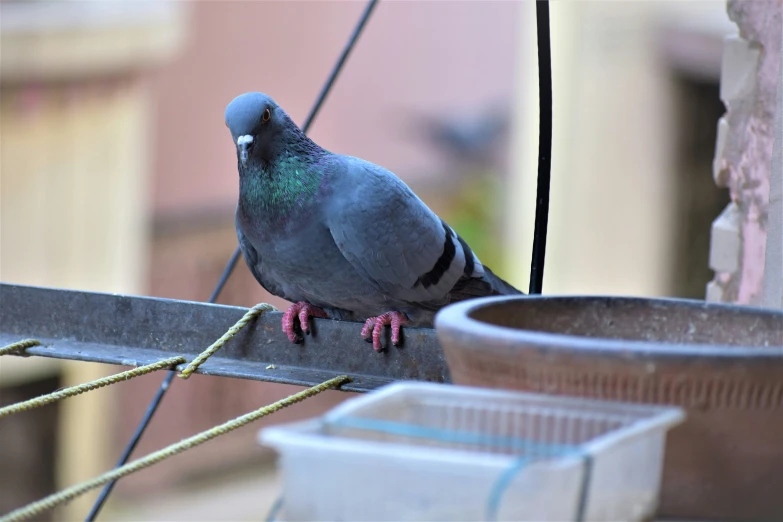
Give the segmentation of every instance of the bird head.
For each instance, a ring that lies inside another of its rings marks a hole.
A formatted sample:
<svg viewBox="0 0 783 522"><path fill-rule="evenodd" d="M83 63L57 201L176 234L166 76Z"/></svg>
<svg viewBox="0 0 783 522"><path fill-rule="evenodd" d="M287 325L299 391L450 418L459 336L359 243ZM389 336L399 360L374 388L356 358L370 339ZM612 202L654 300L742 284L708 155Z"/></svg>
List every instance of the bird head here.
<svg viewBox="0 0 783 522"><path fill-rule="evenodd" d="M273 100L265 94L257 92L249 92L238 96L229 103L225 111L225 123L231 133L233 141L237 149L238 160L244 169L251 158L268 158L273 151L277 135L288 119L285 114Z"/></svg>

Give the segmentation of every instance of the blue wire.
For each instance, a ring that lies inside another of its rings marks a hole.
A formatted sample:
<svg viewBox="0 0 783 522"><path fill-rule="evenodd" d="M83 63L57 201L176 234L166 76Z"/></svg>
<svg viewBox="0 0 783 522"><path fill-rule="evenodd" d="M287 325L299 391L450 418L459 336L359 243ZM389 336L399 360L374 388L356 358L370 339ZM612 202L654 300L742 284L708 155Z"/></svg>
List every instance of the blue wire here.
<svg viewBox="0 0 783 522"><path fill-rule="evenodd" d="M573 445L568 445L538 442L519 437L499 436L478 433L462 432L380 419L353 417L346 417L333 420L326 420L325 425L331 427L360 429L385 433L405 437L426 439L449 443L473 444L487 447L521 449L534 452L538 455L550 457L563 455L573 452L577 447Z"/></svg>
<svg viewBox="0 0 783 522"><path fill-rule="evenodd" d="M525 455L515 459L512 463L496 480L487 499L486 516L487 521L495 521L504 495L516 475L530 463L547 458L573 456L579 455L586 459L590 459L579 446L539 442L519 437L500 436L443 429L381 419L353 417L326 419L323 427L358 429L379 432L404 437L425 439L448 443L472 444L485 447L517 449L523 451ZM586 504L587 482L590 472L588 460L585 469L585 479L581 487L576 520L582 520Z"/></svg>
<svg viewBox="0 0 783 522"><path fill-rule="evenodd" d="M493 486L488 499L486 511L486 518L488 522L492 522L496 521L501 501L503 496L513 479L525 466L531 460L525 457L516 459L508 469L502 473Z"/></svg>
<svg viewBox="0 0 783 522"><path fill-rule="evenodd" d="M276 522L278 516L283 504L283 499L282 495L277 497L270 509L265 520L267 522Z"/></svg>

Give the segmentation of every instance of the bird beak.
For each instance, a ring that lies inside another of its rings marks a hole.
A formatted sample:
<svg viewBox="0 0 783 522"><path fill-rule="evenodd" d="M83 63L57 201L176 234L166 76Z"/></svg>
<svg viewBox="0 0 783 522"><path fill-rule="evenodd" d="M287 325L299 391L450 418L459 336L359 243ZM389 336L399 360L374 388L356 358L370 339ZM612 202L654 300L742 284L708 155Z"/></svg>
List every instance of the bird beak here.
<svg viewBox="0 0 783 522"><path fill-rule="evenodd" d="M247 162L249 154L249 149L252 145L253 141L253 137L249 135L244 135L237 138L237 146L239 158L241 163L243 167L246 167Z"/></svg>

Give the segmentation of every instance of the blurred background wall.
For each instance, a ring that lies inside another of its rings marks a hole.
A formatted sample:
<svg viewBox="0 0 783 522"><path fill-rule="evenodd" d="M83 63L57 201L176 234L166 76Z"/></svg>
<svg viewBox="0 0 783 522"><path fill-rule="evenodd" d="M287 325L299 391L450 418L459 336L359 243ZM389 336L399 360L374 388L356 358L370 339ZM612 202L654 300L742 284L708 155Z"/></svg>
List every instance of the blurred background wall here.
<svg viewBox="0 0 783 522"><path fill-rule="evenodd" d="M183 20L178 9L164 3L70 2L1 2L0 7L0 277L3 281L75 289L142 294L149 291L150 227L150 180L154 145L151 101L157 96L148 81L151 69L166 65L182 46ZM0 510L4 511L104 470L118 455L111 436L116 423L112 413L117 412L115 390L108 390L9 419L1 424ZM0 402L7 404L117 371L103 365L5 357L0 362ZM63 514L67 519L84 515L88 501L78 500Z"/></svg>
<svg viewBox="0 0 783 522"><path fill-rule="evenodd" d="M236 244L232 221L237 189L235 150L222 121L225 105L236 95L253 89L269 93L300 125L365 5L361 2L2 2L1 144L0 280L14 282L205 301ZM723 111L718 88L723 36L735 31L720 0L669 2L564 1L552 3L554 114L553 178L545 293L598 293L702 297L712 274L708 267L710 223L726 205L729 196L712 182L716 124ZM366 158L393 170L467 239L494 270L526 290L532 237L538 128L534 2L419 2L381 1L312 129L311 136L327 149ZM122 481L107 508L107 519L247 519L263 516L276 492L270 457L254 440L259 423ZM18 439L29 455L0 470L0 481L11 482L37 454L38 488L26 490L30 500L112 466L163 377L152 375L65 402L44 418L22 417L0 424L0 432L47 433L50 451L31 452L24 436ZM172 387L137 451L138 456L291 393L294 387L197 376ZM118 370L89 364L63 365L5 358L0 363L3 403ZM285 307L285 303L264 293L241 262L219 302L247 306L263 300ZM278 422L314 415L348 396L333 391L279 413L266 422ZM95 493L57 514L62 519L83 518ZM125 10L111 23L100 13L111 8ZM9 509L23 502L16 496L0 499ZM24 73L24 63L41 63L37 73ZM72 49L70 61L54 51Z"/></svg>
<svg viewBox="0 0 783 522"><path fill-rule="evenodd" d="M705 285L712 275L708 267L709 224L728 201L728 191L715 189L711 173L717 122L724 109L718 95L723 36L737 30L727 19L725 2L578 2L552 3L554 114L551 206L544 290L549 293L591 293L704 298ZM509 263L514 262L520 285L527 279L533 227L537 136L536 94L516 98L518 130L511 153L514 160L513 189L508 191L509 220L517 225L507 234ZM530 16L521 31L523 53L535 54L534 20ZM536 77L536 63L529 58L519 70L517 82ZM518 205L513 202L522 194L529 195Z"/></svg>

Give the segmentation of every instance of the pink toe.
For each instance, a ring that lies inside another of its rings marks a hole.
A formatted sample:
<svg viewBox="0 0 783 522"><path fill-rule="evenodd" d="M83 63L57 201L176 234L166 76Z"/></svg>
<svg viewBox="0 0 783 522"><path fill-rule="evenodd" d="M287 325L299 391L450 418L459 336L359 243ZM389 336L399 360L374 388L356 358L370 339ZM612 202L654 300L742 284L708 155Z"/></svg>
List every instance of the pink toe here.
<svg viewBox="0 0 783 522"><path fill-rule="evenodd" d="M381 334L385 325L381 320L375 322L372 333L373 349L378 352L382 350L381 341Z"/></svg>
<svg viewBox="0 0 783 522"><path fill-rule="evenodd" d="M306 307L302 307L298 315L301 329L305 333L309 331L309 312L308 307L304 306Z"/></svg>
<svg viewBox="0 0 783 522"><path fill-rule="evenodd" d="M361 336L366 339L368 338L373 330L373 328L375 324L375 318L371 318L367 319L361 331Z"/></svg>

